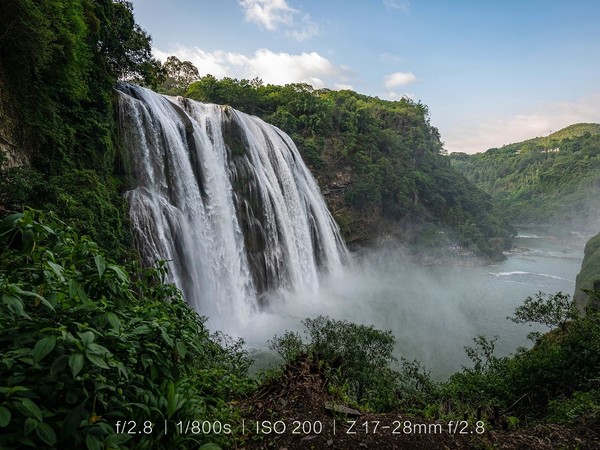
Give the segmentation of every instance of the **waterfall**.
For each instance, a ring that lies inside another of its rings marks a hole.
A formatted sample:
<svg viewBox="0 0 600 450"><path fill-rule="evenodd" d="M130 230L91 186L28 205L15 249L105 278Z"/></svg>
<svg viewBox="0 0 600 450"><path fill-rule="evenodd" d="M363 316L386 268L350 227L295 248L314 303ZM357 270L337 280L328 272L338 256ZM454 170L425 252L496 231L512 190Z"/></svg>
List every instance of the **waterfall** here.
<svg viewBox="0 0 600 450"><path fill-rule="evenodd" d="M349 258L337 226L326 207L317 185L290 137L276 127L229 107L197 102L188 99L163 96L138 86L120 85L119 90L119 126L126 170L130 177L130 189L126 194L136 246L147 265L161 258L168 261L171 280L181 289L188 303L200 313L208 317L210 326L228 331L235 320L244 321L256 310L265 306L274 294L304 289L317 289L322 274L337 271Z"/></svg>

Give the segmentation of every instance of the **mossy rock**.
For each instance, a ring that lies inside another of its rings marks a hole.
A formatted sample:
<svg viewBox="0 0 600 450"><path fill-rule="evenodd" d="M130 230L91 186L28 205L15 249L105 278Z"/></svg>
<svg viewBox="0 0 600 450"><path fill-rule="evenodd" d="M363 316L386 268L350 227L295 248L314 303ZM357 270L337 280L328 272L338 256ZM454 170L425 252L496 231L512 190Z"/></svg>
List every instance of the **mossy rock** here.
<svg viewBox="0 0 600 450"><path fill-rule="evenodd" d="M576 281L576 285L574 299L578 308L583 311L586 307L591 307L596 308L600 307L599 303L589 304L589 297L582 289L592 289L596 281L600 280L600 233L590 239L587 243L585 248L581 271L577 276Z"/></svg>

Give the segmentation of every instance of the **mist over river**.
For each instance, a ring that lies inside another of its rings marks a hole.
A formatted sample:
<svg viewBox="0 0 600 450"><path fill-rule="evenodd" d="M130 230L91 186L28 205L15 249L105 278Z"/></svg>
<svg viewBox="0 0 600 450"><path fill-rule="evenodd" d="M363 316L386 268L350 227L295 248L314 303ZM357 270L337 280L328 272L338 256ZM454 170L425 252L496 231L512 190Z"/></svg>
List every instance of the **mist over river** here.
<svg viewBox="0 0 600 450"><path fill-rule="evenodd" d="M553 293L560 291L572 295L575 287L575 277L580 270L586 238L573 234L558 238L539 231L522 230L514 240L514 250L507 254L508 259L492 265L474 266L465 265L423 266L412 263L407 255L394 249L386 248L354 255L354 264L341 272L324 280L318 291L289 294L271 301L269 311L255 314L250 322L241 325L238 334L245 338L259 366L263 367L273 360L273 355L265 350L267 340L287 330L299 331L303 335L301 320L321 314L362 324L371 324L380 329L391 330L398 339L396 355L421 361L436 379L442 379L470 364L463 347L473 344L472 338L482 334L489 338L497 336L495 356L503 356L514 352L518 346L531 346L526 337L531 330L545 331L544 327L532 328L525 324L516 324L506 319L525 298L538 292Z"/></svg>

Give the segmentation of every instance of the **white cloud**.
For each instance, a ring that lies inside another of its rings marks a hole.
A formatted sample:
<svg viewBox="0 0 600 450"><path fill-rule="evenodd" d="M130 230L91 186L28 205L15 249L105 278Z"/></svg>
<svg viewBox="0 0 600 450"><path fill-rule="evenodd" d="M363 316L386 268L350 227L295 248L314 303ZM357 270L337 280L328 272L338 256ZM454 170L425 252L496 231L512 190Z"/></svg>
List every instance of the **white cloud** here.
<svg viewBox="0 0 600 450"><path fill-rule="evenodd" d="M302 21L303 27L299 29L286 30L286 36L290 37L300 42L304 41L308 39L320 35L320 29L319 25L312 21L312 20L308 14L304 14Z"/></svg>
<svg viewBox="0 0 600 450"><path fill-rule="evenodd" d="M403 94L394 91L390 91L380 95L379 97L385 100L396 101L398 101L404 98L414 99L414 94L410 93L401 93Z"/></svg>
<svg viewBox="0 0 600 450"><path fill-rule="evenodd" d="M227 59L230 65L236 65L243 64L235 54L227 53L222 51L208 52L202 50L198 48L192 49L181 47L173 52L165 52L157 48L153 48L153 53L155 57L164 62L168 56L173 55L184 61L190 61L197 67L201 75L211 74L218 78L229 76L230 71L228 65L224 64Z"/></svg>
<svg viewBox="0 0 600 450"><path fill-rule="evenodd" d="M260 76L266 83L281 84L293 82L305 82L312 83L321 76L331 77L336 75L338 70L330 61L315 52L297 54L295 55L287 53L275 53L265 49L261 49L256 51L252 59L249 59L249 67L254 76Z"/></svg>
<svg viewBox="0 0 600 450"><path fill-rule="evenodd" d="M291 83L308 83L317 88L334 85L345 81L347 70L334 64L326 58L315 52L297 54L283 53L276 53L268 49L259 49L249 56L243 54L219 50L210 52L197 48L192 49L182 47L168 53L155 48L153 52L156 57L163 61L170 55L174 55L183 60L189 60L197 67L201 76L211 74L218 78L227 77L251 79L256 77L260 78L266 83L281 85Z"/></svg>
<svg viewBox="0 0 600 450"><path fill-rule="evenodd" d="M325 87L325 82L321 79L317 77L310 77L309 80L308 84L312 85L315 88L320 89Z"/></svg>
<svg viewBox="0 0 600 450"><path fill-rule="evenodd" d="M573 102L557 102L541 104L523 113L507 117L490 117L482 122L478 122L474 119L447 131L441 129L442 139L445 143L445 148L450 152L459 152L474 153L483 151L487 149L546 135L572 124L582 122L600 122L600 92L596 92Z"/></svg>
<svg viewBox="0 0 600 450"><path fill-rule="evenodd" d="M279 24L290 25L293 23L293 17L298 11L288 6L285 0L239 0L239 4L244 8L246 21L253 22L270 31L276 30Z"/></svg>
<svg viewBox="0 0 600 450"><path fill-rule="evenodd" d="M354 90L354 88L353 86L349 84L339 83L334 83L334 85L333 85L335 90Z"/></svg>
<svg viewBox="0 0 600 450"><path fill-rule="evenodd" d="M312 20L309 14L303 14L299 25L295 20L295 16L301 13L301 11L293 8L288 5L286 0L239 0L239 4L244 10L245 20L256 24L269 31L277 31L280 27L286 28L284 34L289 37L301 42L320 34L320 26Z"/></svg>
<svg viewBox="0 0 600 450"><path fill-rule="evenodd" d="M408 12L410 8L410 1L408 0L383 0L383 4L384 4L386 8L399 10L403 12Z"/></svg>
<svg viewBox="0 0 600 450"><path fill-rule="evenodd" d="M415 82L417 79L415 75L411 72L397 72L390 74L385 77L385 84L386 88L390 89L395 87L409 84Z"/></svg>

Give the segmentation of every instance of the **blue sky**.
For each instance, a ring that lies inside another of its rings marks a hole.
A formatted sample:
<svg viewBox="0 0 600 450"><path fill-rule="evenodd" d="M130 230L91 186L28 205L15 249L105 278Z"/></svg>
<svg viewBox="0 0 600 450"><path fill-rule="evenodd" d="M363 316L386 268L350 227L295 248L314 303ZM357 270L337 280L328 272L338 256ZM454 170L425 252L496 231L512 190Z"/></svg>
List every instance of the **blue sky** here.
<svg viewBox="0 0 600 450"><path fill-rule="evenodd" d="M155 55L163 60L169 55L192 61L202 74L210 73L218 77L260 78L269 83L307 82L315 86L336 89L349 88L361 93L391 100L406 96L429 105L432 124L439 128L447 150L473 152L550 133L575 122L600 122L600 0L345 0L133 0L137 22L152 35Z"/></svg>

